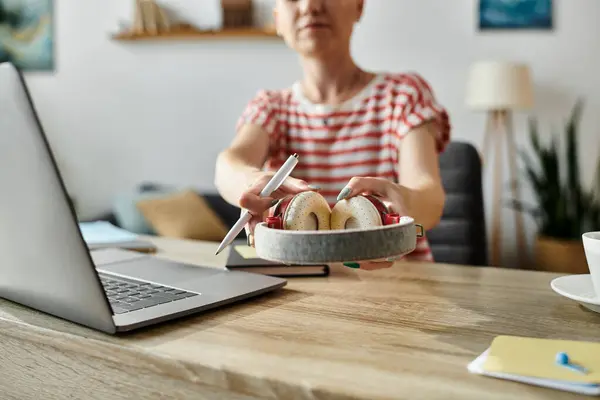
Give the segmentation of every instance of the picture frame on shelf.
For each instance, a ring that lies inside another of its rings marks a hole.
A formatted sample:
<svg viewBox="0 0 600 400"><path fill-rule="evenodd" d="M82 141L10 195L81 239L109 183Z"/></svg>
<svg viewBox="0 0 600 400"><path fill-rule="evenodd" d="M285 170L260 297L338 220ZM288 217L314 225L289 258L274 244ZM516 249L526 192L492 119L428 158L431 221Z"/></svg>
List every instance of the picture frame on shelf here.
<svg viewBox="0 0 600 400"><path fill-rule="evenodd" d="M552 30L554 22L553 11L553 0L478 0L478 26L481 31L495 30Z"/></svg>

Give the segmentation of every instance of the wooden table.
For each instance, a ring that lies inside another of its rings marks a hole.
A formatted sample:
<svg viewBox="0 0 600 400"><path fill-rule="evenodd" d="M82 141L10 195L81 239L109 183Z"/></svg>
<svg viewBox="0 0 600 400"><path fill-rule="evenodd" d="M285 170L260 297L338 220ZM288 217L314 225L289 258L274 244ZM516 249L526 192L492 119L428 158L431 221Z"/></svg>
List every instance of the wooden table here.
<svg viewBox="0 0 600 400"><path fill-rule="evenodd" d="M600 329L600 315L588 311L553 293L548 284L555 275L541 272L428 264L405 263L391 269L368 272L334 266L329 278L295 278L281 291L244 303L117 337L106 335L6 302L0 302L0 394L1 399L240 399L263 398L298 399L403 399L432 398L455 399L563 399L580 398L573 394L469 374L465 366L487 347L496 335L503 334L555 338L597 340ZM159 257L223 266L228 252L213 256L216 245L157 238Z"/></svg>

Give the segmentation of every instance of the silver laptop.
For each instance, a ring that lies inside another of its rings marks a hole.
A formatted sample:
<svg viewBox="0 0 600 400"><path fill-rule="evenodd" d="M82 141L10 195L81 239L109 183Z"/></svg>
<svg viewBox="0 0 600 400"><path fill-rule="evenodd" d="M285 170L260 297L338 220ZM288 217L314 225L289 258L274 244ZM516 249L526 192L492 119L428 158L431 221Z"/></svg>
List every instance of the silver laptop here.
<svg viewBox="0 0 600 400"><path fill-rule="evenodd" d="M88 327L109 333L127 331L239 301L283 287L286 283L285 279L258 274L217 269L164 260L150 255L121 250L102 250L95 262L80 232L76 215L68 199L63 181L38 118L21 72L10 63L0 63L0 297Z"/></svg>

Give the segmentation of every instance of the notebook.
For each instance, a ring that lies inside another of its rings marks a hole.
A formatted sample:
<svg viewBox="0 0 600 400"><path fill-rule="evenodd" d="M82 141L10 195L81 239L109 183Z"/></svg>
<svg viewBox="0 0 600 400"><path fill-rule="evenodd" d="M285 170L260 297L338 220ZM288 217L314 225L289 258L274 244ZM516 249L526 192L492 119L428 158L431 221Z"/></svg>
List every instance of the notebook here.
<svg viewBox="0 0 600 400"><path fill-rule="evenodd" d="M547 339L513 336L498 336L492 342L489 348L468 365L468 370L472 373L534 385L582 394L600 396L600 342L590 342L555 339ZM576 365L587 369L587 373L577 372L556 362L558 352L567 354L570 362Z"/></svg>
<svg viewBox="0 0 600 400"><path fill-rule="evenodd" d="M247 245L246 239L237 239L232 242L226 265L228 269L240 270L278 277L324 276L328 276L330 272L328 265L288 265L267 260L261 259L257 254L254 248Z"/></svg>
<svg viewBox="0 0 600 400"><path fill-rule="evenodd" d="M138 235L113 225L107 221L93 221L91 222L79 222L79 228L85 242L90 250L95 250L109 248L118 248L147 253L154 253L157 247L151 242L139 239Z"/></svg>

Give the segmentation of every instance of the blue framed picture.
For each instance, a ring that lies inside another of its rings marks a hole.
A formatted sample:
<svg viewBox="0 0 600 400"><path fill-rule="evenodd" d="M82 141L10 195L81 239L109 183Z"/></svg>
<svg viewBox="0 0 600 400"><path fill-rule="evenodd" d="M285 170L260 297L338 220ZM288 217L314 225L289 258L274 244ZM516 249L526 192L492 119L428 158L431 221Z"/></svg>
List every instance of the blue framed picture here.
<svg viewBox="0 0 600 400"><path fill-rule="evenodd" d="M552 29L553 23L552 0L479 0L479 28L483 30L536 29Z"/></svg>
<svg viewBox="0 0 600 400"><path fill-rule="evenodd" d="M54 41L53 18L53 0L0 0L0 62L10 61L24 71L49 71L54 69L54 56L53 45Z"/></svg>

